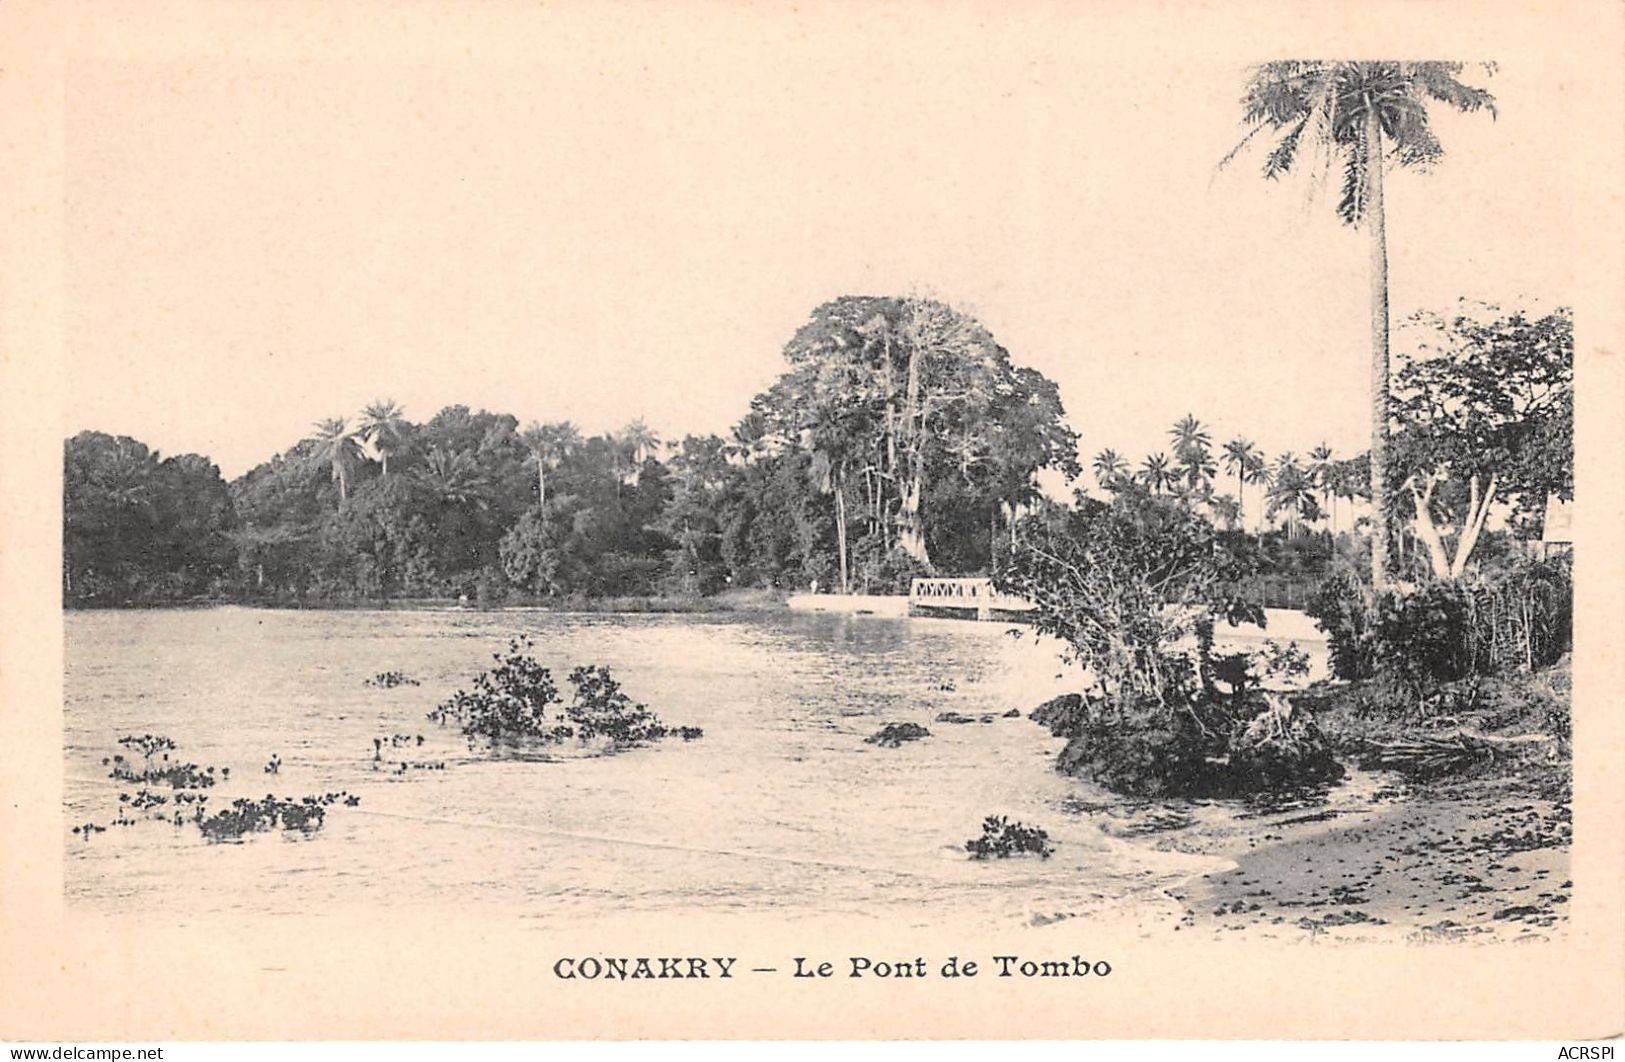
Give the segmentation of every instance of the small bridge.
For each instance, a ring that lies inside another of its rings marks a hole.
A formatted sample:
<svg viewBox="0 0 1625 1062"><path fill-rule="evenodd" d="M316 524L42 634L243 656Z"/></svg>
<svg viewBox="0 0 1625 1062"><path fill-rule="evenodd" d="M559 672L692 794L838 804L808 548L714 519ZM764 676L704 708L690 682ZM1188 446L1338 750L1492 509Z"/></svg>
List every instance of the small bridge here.
<svg viewBox="0 0 1625 1062"><path fill-rule="evenodd" d="M1031 611L1033 606L1022 598L998 592L988 578L914 578L911 584L908 610L910 615L931 616L957 616L982 620L991 620Z"/></svg>

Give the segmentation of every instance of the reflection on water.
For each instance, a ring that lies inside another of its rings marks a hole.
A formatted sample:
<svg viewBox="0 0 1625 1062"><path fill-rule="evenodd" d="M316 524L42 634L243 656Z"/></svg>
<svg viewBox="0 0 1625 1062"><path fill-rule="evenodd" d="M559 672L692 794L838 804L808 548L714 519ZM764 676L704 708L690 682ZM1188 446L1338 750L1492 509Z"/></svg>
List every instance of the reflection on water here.
<svg viewBox="0 0 1625 1062"><path fill-rule="evenodd" d="M337 910L349 906L471 904L517 912L546 924L573 924L623 912L755 913L787 919L870 916L894 926L1034 924L1091 911L1144 918L1169 908L1159 889L1205 864L1127 841L1101 826L1131 808L1052 769L1059 741L1008 708L1026 710L1062 690L1053 648L1006 636L1003 625L818 614L635 616L437 612L299 612L224 608L192 611L76 613L66 617L66 885L70 901L108 911L184 914ZM536 656L560 678L575 664L603 663L669 723L703 726L704 739L549 762L482 759L424 713L490 662L490 654L519 631L533 636ZM324 831L305 841L264 834L240 845L207 845L194 827L147 822L80 841L67 825L114 817L118 792L101 763L121 734L148 732L174 737L179 759L231 768L231 779L209 791L216 807L236 797L347 791L361 796L360 807L331 809ZM1058 846L1054 859L971 862L961 848L990 813L1044 826ZM892 749L863 742L890 721L925 723L933 736ZM364 686L367 677L397 668L422 684L388 689ZM446 761L445 771L388 770L398 760ZM994 720L957 725L933 722L945 710ZM389 735L423 733L423 746L391 750ZM374 769L374 738L383 736L385 770ZM282 762L277 775L261 769L274 753Z"/></svg>

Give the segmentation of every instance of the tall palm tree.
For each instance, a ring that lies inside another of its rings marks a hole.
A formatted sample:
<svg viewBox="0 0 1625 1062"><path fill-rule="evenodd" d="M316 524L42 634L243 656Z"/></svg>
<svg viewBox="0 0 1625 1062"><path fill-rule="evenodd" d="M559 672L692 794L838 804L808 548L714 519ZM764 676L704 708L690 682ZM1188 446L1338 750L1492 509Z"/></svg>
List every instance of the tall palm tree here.
<svg viewBox="0 0 1625 1062"><path fill-rule="evenodd" d="M1096 454L1091 464L1099 486L1107 490L1116 490L1124 478L1129 475L1130 471L1127 461L1113 449L1107 448Z"/></svg>
<svg viewBox="0 0 1625 1062"><path fill-rule="evenodd" d="M1245 528L1245 497L1244 488L1252 467L1260 462L1260 455L1253 442L1243 437L1238 436L1224 445L1222 459L1227 470L1237 477L1237 493L1238 515L1241 525Z"/></svg>
<svg viewBox="0 0 1625 1062"><path fill-rule="evenodd" d="M752 410L731 429L727 455L731 458L736 457L747 466L766 449L769 430L765 417L759 412Z"/></svg>
<svg viewBox="0 0 1625 1062"><path fill-rule="evenodd" d="M1212 439L1205 426L1192 414L1187 414L1174 424L1168 433L1175 446L1176 451L1193 448L1199 449L1208 447Z"/></svg>
<svg viewBox="0 0 1625 1062"><path fill-rule="evenodd" d="M1462 112L1495 111L1493 95L1458 80L1464 64L1447 62L1343 61L1295 60L1264 63L1253 70L1242 98L1243 123L1251 129L1220 165L1230 160L1257 134L1266 130L1277 138L1263 166L1264 177L1274 180L1294 167L1306 142L1314 156L1309 163L1321 174L1340 164L1344 176L1337 212L1346 225L1365 225L1369 235L1371 326L1371 445L1373 510L1372 575L1378 589L1387 585L1387 496L1385 477L1389 409L1389 307L1384 205L1384 170L1389 166L1426 168L1443 156L1443 149L1429 124L1428 101L1437 101Z"/></svg>
<svg viewBox="0 0 1625 1062"><path fill-rule="evenodd" d="M1332 524L1331 531L1335 536L1335 509L1332 499L1332 477L1334 470L1333 450L1324 442L1310 452L1308 474L1319 495L1323 507L1329 512Z"/></svg>
<svg viewBox="0 0 1625 1062"><path fill-rule="evenodd" d="M1142 463L1139 472L1140 477L1153 494L1160 494L1174 479L1167 454L1157 453L1148 456Z"/></svg>
<svg viewBox="0 0 1625 1062"><path fill-rule="evenodd" d="M374 448L380 457L383 477L389 475L389 456L400 451L409 423L405 420L403 408L392 399L379 399L365 407L362 412L357 434Z"/></svg>
<svg viewBox="0 0 1625 1062"><path fill-rule="evenodd" d="M532 421L521 434L520 439L528 453L527 462L535 467L537 476L539 506L545 508L547 473L555 468L580 445L581 437L577 428L569 421L544 424Z"/></svg>
<svg viewBox="0 0 1625 1062"><path fill-rule="evenodd" d="M1261 452L1253 455L1247 465L1245 473L1246 482L1259 488L1267 493L1273 484L1273 473L1265 456Z"/></svg>
<svg viewBox="0 0 1625 1062"><path fill-rule="evenodd" d="M1281 455L1276 462L1268 493L1269 510L1270 516L1283 511L1287 516L1289 537L1296 537L1300 522L1314 510L1314 483L1308 471L1300 464L1296 455L1289 451Z"/></svg>
<svg viewBox="0 0 1625 1062"><path fill-rule="evenodd" d="M1193 491L1199 489L1206 480L1211 478L1216 470L1211 458L1211 438L1206 428L1191 414L1187 414L1170 429L1169 434L1174 446L1174 454L1183 471L1186 486Z"/></svg>
<svg viewBox="0 0 1625 1062"><path fill-rule="evenodd" d="M483 509L486 504L486 485L474 455L465 450L449 451L436 445L426 456L422 466L413 470L418 483L432 495L441 501L460 506L471 503Z"/></svg>
<svg viewBox="0 0 1625 1062"><path fill-rule="evenodd" d="M327 418L317 423L315 433L307 438L315 444L311 457L313 461L330 466L332 479L339 484L341 506L347 501L350 468L361 456L360 447L356 437L345 418Z"/></svg>
<svg viewBox="0 0 1625 1062"><path fill-rule="evenodd" d="M1188 449L1178 456L1183 470L1183 476L1187 489L1196 494L1211 493L1211 481L1216 474L1217 468L1210 451L1205 448L1199 449Z"/></svg>
<svg viewBox="0 0 1625 1062"><path fill-rule="evenodd" d="M661 445L661 441L641 417L633 419L622 431L620 437L622 445L626 447L634 465L641 465L645 458L654 454Z"/></svg>

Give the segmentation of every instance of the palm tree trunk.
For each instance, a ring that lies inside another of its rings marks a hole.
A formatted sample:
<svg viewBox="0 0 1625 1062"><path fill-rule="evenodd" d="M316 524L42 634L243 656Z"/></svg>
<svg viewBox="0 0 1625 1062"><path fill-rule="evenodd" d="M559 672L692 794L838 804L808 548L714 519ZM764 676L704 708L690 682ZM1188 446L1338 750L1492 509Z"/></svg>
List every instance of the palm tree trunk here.
<svg viewBox="0 0 1625 1062"><path fill-rule="evenodd" d="M998 538L998 519L1001 503L996 503L990 507L989 522L989 554L988 565L990 573L994 569Z"/></svg>
<svg viewBox="0 0 1625 1062"><path fill-rule="evenodd" d="M538 476L539 504L539 509L545 509L545 467L539 459L537 465Z"/></svg>
<svg viewBox="0 0 1625 1062"><path fill-rule="evenodd" d="M846 509L845 505L844 474L838 474L835 481L836 513L841 594L845 595L849 593L849 586Z"/></svg>
<svg viewBox="0 0 1625 1062"><path fill-rule="evenodd" d="M1389 401L1389 317L1388 278L1383 191L1383 151L1380 125L1374 108L1367 111L1365 135L1368 147L1369 193L1366 219L1370 235L1371 283L1371 415L1370 476L1373 508L1372 531L1372 580L1375 590L1386 589L1388 580L1388 507L1386 483Z"/></svg>

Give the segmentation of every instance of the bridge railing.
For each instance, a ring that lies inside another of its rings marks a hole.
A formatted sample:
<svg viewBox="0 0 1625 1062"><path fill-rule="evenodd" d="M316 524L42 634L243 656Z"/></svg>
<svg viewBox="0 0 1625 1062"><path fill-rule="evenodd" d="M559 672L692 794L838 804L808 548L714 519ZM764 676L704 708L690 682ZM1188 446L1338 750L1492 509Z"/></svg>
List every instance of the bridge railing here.
<svg viewBox="0 0 1625 1062"><path fill-rule="evenodd" d="M1026 611L1033 607L1021 598L998 592L988 578L914 578L911 583L909 599L911 606L975 609L981 612L997 609L1003 611Z"/></svg>

